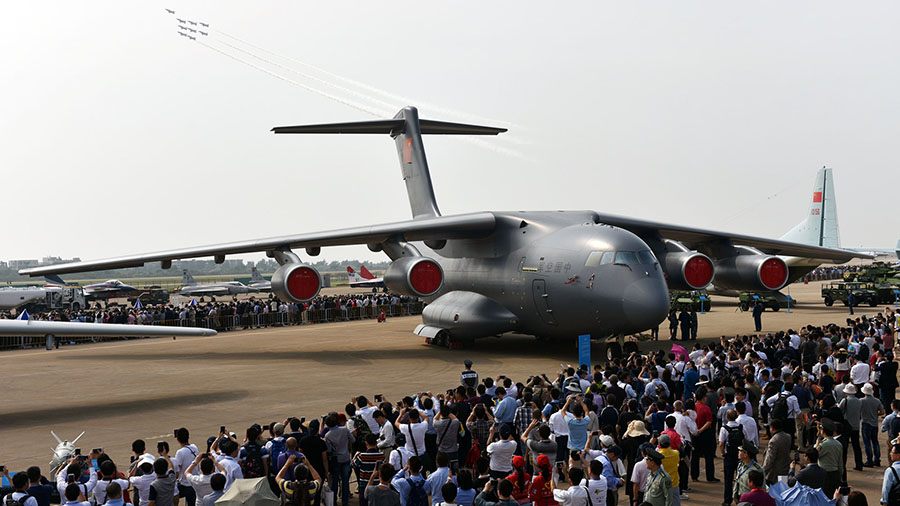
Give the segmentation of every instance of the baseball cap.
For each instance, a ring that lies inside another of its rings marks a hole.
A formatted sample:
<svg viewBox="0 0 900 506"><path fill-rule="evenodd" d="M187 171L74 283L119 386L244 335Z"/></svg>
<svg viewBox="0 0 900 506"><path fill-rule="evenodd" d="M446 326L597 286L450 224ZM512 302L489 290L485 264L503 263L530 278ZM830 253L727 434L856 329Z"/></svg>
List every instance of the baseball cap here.
<svg viewBox="0 0 900 506"><path fill-rule="evenodd" d="M524 457L523 457L519 455L513 457L512 461L512 465L515 467L524 467L525 465L525 461Z"/></svg>
<svg viewBox="0 0 900 506"><path fill-rule="evenodd" d="M614 445L615 443L612 437L608 435L601 435L600 437L599 435L599 440L602 445L603 446L608 448Z"/></svg>
<svg viewBox="0 0 900 506"><path fill-rule="evenodd" d="M549 457L544 454L542 454L537 457L537 465L540 467L545 467L550 465Z"/></svg>

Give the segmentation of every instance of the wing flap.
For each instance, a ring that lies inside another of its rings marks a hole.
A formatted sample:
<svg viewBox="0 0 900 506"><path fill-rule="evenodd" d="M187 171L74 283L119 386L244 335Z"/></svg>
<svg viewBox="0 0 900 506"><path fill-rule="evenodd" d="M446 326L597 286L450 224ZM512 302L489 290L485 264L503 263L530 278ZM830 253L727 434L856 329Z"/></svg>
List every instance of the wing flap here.
<svg viewBox="0 0 900 506"><path fill-rule="evenodd" d="M83 272L141 266L148 262L271 251L286 247L299 248L367 244L383 242L393 237L401 237L407 241L455 239L481 237L493 231L496 224L495 214L488 212L441 216L383 224L312 233L283 236L254 240L171 250L145 254L132 255L99 260L68 263L19 270L20 275L39 276Z"/></svg>

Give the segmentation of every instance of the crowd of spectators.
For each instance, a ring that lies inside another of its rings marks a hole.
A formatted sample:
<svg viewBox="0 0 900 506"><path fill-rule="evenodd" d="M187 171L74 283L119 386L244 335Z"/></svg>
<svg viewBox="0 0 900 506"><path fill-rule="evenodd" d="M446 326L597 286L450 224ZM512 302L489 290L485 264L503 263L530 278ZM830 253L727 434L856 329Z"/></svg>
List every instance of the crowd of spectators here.
<svg viewBox="0 0 900 506"><path fill-rule="evenodd" d="M158 441L156 454L148 453L144 440L134 441L130 464L115 463L99 448L84 457L72 456L48 482L36 466L12 476L11 506L47 506L54 491L71 506L81 503L120 505L122 500L143 506L170 506L184 500L188 506L210 506L240 478L266 478L273 491L293 505L347 504L355 494L361 506L515 506L521 504L579 506L673 506L690 499L691 483L703 479L721 489L723 506L743 502L758 506L775 505L767 487L804 486L850 505L866 504L866 498L848 484L848 469L880 468L885 464L881 503L895 505L900 498L900 400L895 399L898 365L893 354L896 316L889 307L883 313L846 320L845 325L809 326L777 333L723 338L716 343L616 358L602 365L561 368L556 374L514 379L501 375L480 379L468 360L459 383L443 392L414 392L396 401L381 394L356 396L340 409L315 419L293 418L247 428L239 436L223 428L198 447L185 427L175 430L173 443L179 448L172 456L167 441ZM722 459L721 478L716 475L716 454Z"/></svg>
<svg viewBox="0 0 900 506"><path fill-rule="evenodd" d="M276 323L283 324L298 324L310 321L333 321L376 316L383 310L387 315L398 314L403 306L409 306L419 301L415 298L387 293L319 296L306 303L285 302L275 297L268 299L252 297L246 300L212 301L186 301L180 304L162 304L141 306L108 304L104 307L99 301L91 308L80 310L63 310L29 313L30 319L54 321L73 321L93 323L139 324L162 324L186 326L202 326L221 329L257 327ZM18 317L12 313L0 313L0 319ZM402 314L415 314L407 310Z"/></svg>

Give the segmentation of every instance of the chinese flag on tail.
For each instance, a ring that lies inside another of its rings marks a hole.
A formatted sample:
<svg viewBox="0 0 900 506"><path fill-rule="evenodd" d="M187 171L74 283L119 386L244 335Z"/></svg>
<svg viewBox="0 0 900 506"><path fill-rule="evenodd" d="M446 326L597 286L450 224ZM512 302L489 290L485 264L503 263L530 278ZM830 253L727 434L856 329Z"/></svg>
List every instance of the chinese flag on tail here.
<svg viewBox="0 0 900 506"><path fill-rule="evenodd" d="M821 203L822 201L822 192L814 192L813 198L813 202L816 203Z"/></svg>

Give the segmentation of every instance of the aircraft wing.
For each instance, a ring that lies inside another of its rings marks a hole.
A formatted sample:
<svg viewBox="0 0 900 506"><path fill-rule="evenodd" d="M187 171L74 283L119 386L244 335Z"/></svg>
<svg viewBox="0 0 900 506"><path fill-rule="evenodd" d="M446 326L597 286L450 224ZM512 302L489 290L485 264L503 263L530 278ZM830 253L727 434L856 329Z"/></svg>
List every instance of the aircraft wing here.
<svg viewBox="0 0 900 506"><path fill-rule="evenodd" d="M124 256L101 260L67 263L19 270L20 275L38 276L115 269L141 266L148 262L158 261L162 262L180 259L270 251L282 248L300 248L381 243L395 236L407 241L438 240L480 237L488 234L494 230L496 223L495 214L488 212L433 217L383 224L312 233L301 234L164 251L154 253Z"/></svg>
<svg viewBox="0 0 900 506"><path fill-rule="evenodd" d="M106 324L28 320L0 320L0 336L52 335L61 336L132 336L136 337L153 336L212 336L217 334L216 330L201 328L190 328L148 325L112 324Z"/></svg>
<svg viewBox="0 0 900 506"><path fill-rule="evenodd" d="M779 240L695 228L649 221L615 215L597 214L596 217L599 222L627 229L640 236L656 232L664 238L682 242L692 247L713 246L717 244L753 247L767 254L811 258L838 263L846 262L853 258L874 258L870 255L847 250L821 247Z"/></svg>
<svg viewBox="0 0 900 506"><path fill-rule="evenodd" d="M181 293L187 296L202 296L206 295L209 296L228 295L230 291L226 288L216 286L204 287L201 286L194 287L189 287Z"/></svg>

